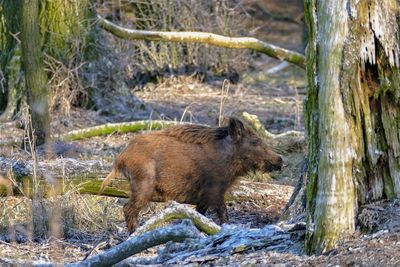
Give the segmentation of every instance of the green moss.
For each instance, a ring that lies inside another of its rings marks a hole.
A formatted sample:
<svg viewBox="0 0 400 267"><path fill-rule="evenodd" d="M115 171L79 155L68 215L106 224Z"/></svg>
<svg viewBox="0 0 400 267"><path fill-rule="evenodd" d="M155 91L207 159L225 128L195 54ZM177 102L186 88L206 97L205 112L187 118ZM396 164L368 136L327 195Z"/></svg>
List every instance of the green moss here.
<svg viewBox="0 0 400 267"><path fill-rule="evenodd" d="M82 180L78 178L74 181L73 179L71 182L71 186L78 186L79 190L78 189L79 193L84 194L90 194L95 195L99 193L100 186L102 182L102 180L95 180L95 179L88 181L82 182ZM115 197L125 198L129 198L129 189L126 190L114 187L107 187L102 194L102 195ZM125 184L128 184L127 180Z"/></svg>
<svg viewBox="0 0 400 267"><path fill-rule="evenodd" d="M171 126L176 124L176 122L160 121L135 121L135 122L107 124L93 127L82 130L75 131L68 133L61 138L66 141L79 140L96 136L100 136L107 135L117 132L118 133L124 133L135 132L145 130L157 130Z"/></svg>
<svg viewBox="0 0 400 267"><path fill-rule="evenodd" d="M91 34L91 22L87 19L93 16L90 6L90 1L86 0L81 1L77 0L64 1L62 0L47 0L41 1L40 12L40 20L42 41L42 45L48 53L60 60L75 56L75 50L70 48L77 44L76 40L80 40L83 47L79 47L84 49L87 42L86 37Z"/></svg>
<svg viewBox="0 0 400 267"><path fill-rule="evenodd" d="M309 228L314 224L313 220L313 216L315 208L315 198L317 190L318 167L319 159L319 147L318 124L319 119L318 106L318 94L316 82L316 41L315 37L316 27L314 15L315 9L315 0L305 0L305 17L308 28L308 38L309 42L306 49L307 64L306 68L308 85L307 96L305 102L304 113L308 150L308 159L306 193L306 215L307 223ZM307 232L306 239L306 247L308 252L313 251L313 229Z"/></svg>
<svg viewBox="0 0 400 267"><path fill-rule="evenodd" d="M59 193L62 194L71 190L76 190L82 194L90 194L95 195L99 193L100 186L103 180L97 179L97 177L92 174L88 173L83 175L70 177L66 180L59 179L58 181L63 183L62 188ZM129 196L129 182L126 180L115 180L106 188L102 195L115 197L128 198ZM12 190L14 195L19 195L23 194L28 197L32 197L33 188L32 177L26 176L16 178L17 185L13 186ZM44 180L40 179L38 186L43 192L44 196L47 197L51 195L53 186L48 183ZM0 185L0 196L7 196L7 189L4 185Z"/></svg>
<svg viewBox="0 0 400 267"><path fill-rule="evenodd" d="M187 216L187 214L183 213L175 212L177 213L173 213L169 214L163 218L163 220L157 222L149 226L147 230L148 231L158 228L162 226L166 223L174 220L181 219L191 219L194 225L200 230L205 233L209 235L213 235L218 233L219 229L215 228L203 223L201 220Z"/></svg>

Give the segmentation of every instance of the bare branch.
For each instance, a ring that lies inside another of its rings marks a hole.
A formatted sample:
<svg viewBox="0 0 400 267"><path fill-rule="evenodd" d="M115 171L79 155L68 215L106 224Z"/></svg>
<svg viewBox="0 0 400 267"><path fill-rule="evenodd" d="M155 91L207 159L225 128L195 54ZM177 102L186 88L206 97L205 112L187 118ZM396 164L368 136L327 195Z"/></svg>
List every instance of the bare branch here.
<svg viewBox="0 0 400 267"><path fill-rule="evenodd" d="M130 40L146 40L151 41L174 42L203 43L227 48L242 49L250 49L280 60L284 60L292 63L304 69L305 69L305 56L299 53L285 49L251 37L228 37L211 33L201 32L172 32L148 31L124 28L113 23L99 16L98 17L98 24L105 30L120 38Z"/></svg>
<svg viewBox="0 0 400 267"><path fill-rule="evenodd" d="M78 263L66 264L65 266L71 267L76 266L110 266L119 262L135 254L152 247L163 244L169 241L179 242L184 240L187 238L194 238L199 236L196 229L190 221L185 220L180 224L165 228L160 228L143 234L139 236L130 238L127 240L100 254L94 256L88 259Z"/></svg>

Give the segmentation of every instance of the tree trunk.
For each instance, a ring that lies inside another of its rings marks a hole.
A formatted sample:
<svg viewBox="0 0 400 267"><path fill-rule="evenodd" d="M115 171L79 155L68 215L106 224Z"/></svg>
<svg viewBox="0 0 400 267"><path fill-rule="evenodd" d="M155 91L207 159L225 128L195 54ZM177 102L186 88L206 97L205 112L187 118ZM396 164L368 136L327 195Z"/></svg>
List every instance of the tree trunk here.
<svg viewBox="0 0 400 267"><path fill-rule="evenodd" d="M356 225L356 218L360 204L380 199L391 199L400 195L400 91L399 56L399 3L394 0L383 1L305 0L305 10L309 33L307 73L309 86L305 109L306 126L309 152L306 213L308 227L306 246L310 252L322 253L335 247L339 241L353 233Z"/></svg>
<svg viewBox="0 0 400 267"><path fill-rule="evenodd" d="M67 60L71 60L71 58L79 58L94 52L93 47L90 47L90 36L93 32L90 28L92 25L91 19L93 18L93 14L90 0L71 0L67 1L61 0L46 0L41 1L39 22L41 26L42 45L44 46L47 53L61 61ZM80 53L76 53L78 49Z"/></svg>
<svg viewBox="0 0 400 267"><path fill-rule="evenodd" d="M24 0L22 3L21 38L22 52L22 57L25 74L27 93L27 97L31 119L33 135L36 139L34 144L39 145L45 143L49 137L50 129L48 107L48 97L47 78L43 66L42 54L40 42L39 21L39 4L37 0Z"/></svg>
<svg viewBox="0 0 400 267"><path fill-rule="evenodd" d="M19 46L16 37L12 35L19 33L20 17L20 13L19 2L17 1L0 0L0 115L2 115L2 119L8 119L13 115L18 105L18 98L20 86L19 71L20 71L19 56Z"/></svg>
<svg viewBox="0 0 400 267"><path fill-rule="evenodd" d="M96 50L91 47L93 31L88 30L91 26L89 18L93 17L91 6L89 0L73 0L69 1L57 0L47 0L43 1L39 1L39 7L37 23L39 23L40 36L39 47L48 55L55 58L58 62L62 62L67 66L73 68L77 65L81 64L83 58L93 58L96 54ZM19 1L0 0L0 108L1 121L9 121L17 114L24 102L25 88L25 82L21 70L21 47L17 40L23 37L17 33L22 32L21 15L23 1ZM58 79L53 79L53 85L59 83ZM45 75L50 75L54 74L51 72ZM60 77L62 81L66 77Z"/></svg>

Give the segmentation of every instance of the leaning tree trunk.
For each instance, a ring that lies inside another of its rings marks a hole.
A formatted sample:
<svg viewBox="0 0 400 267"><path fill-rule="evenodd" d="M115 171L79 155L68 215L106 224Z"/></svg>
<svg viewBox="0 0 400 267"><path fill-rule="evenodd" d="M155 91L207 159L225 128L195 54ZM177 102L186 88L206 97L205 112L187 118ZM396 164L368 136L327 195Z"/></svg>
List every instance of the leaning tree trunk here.
<svg viewBox="0 0 400 267"><path fill-rule="evenodd" d="M309 89L305 109L306 124L309 152L306 211L308 227L306 245L310 252L322 253L335 247L338 241L354 232L358 210L361 204L380 199L389 199L400 196L400 85L399 62L399 3L395 0L380 1L376 0L349 1L345 0L305 0L305 10L309 32L308 61L307 70Z"/></svg>
<svg viewBox="0 0 400 267"><path fill-rule="evenodd" d="M38 145L45 143L50 133L50 129L48 107L48 93L46 72L44 72L41 47L40 43L39 22L39 1L35 0L24 0L22 3L21 38L22 52L22 57L25 74L28 102L32 125L32 130L36 139L35 142Z"/></svg>

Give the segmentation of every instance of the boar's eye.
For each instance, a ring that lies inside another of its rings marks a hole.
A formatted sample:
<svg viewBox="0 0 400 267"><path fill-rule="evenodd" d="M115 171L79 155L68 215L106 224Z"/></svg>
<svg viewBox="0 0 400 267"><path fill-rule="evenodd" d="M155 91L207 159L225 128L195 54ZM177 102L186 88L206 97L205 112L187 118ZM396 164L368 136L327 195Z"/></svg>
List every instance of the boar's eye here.
<svg viewBox="0 0 400 267"><path fill-rule="evenodd" d="M253 145L259 145L260 144L259 140L255 139L253 139L249 142Z"/></svg>

